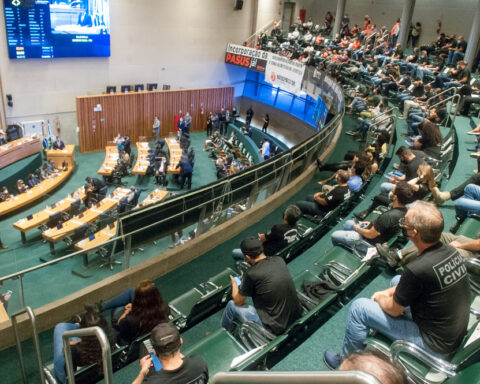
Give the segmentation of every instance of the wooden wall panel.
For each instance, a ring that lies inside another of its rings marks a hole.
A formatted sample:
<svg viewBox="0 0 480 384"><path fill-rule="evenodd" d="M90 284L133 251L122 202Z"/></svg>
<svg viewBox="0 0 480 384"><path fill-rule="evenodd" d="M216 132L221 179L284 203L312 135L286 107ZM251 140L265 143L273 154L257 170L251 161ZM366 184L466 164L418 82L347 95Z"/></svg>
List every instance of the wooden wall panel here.
<svg viewBox="0 0 480 384"><path fill-rule="evenodd" d="M161 122L161 130L160 134L163 138L175 130L173 117L181 111L185 114L188 110L192 118L191 132L205 131L206 125L206 119L209 112L216 112L222 108L231 109L233 105L234 88L229 86L208 88L144 92L136 92L77 97L77 117L79 129L79 149L81 153L104 150L105 146L119 133L129 136L133 145L137 140L139 136L151 137L154 116L158 116ZM102 111L94 112L94 108L100 103Z"/></svg>

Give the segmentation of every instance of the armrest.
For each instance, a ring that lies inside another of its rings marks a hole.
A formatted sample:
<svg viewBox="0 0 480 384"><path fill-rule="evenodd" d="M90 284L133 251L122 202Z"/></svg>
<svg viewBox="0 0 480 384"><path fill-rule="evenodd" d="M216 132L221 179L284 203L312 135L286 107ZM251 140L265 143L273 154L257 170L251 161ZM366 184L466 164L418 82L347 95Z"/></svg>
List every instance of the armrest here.
<svg viewBox="0 0 480 384"><path fill-rule="evenodd" d="M457 366L442 359L434 356L425 350L410 342L403 340L397 340L392 344L390 348L392 359L398 361L409 373L413 372L401 358L401 355L406 355L415 358L426 366L443 373L451 377L456 375L456 370Z"/></svg>
<svg viewBox="0 0 480 384"><path fill-rule="evenodd" d="M479 260L475 258L471 258L464 261L465 265L467 268L468 273L475 276L476 277L480 277L480 260Z"/></svg>

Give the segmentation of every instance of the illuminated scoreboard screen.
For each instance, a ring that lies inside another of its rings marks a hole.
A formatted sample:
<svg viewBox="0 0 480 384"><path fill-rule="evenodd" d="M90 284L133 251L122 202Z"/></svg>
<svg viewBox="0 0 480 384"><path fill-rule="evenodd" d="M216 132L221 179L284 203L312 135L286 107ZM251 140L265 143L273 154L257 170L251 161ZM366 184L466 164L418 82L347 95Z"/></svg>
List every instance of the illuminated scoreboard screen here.
<svg viewBox="0 0 480 384"><path fill-rule="evenodd" d="M110 57L110 27L109 0L4 0L4 9L9 56L12 59L42 58L47 59L65 57Z"/></svg>

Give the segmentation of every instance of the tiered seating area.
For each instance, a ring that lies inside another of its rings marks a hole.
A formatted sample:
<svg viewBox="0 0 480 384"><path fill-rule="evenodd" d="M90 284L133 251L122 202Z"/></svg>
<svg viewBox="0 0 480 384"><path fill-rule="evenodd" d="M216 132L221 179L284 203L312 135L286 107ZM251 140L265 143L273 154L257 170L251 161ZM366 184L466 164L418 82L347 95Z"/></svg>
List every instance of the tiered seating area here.
<svg viewBox="0 0 480 384"><path fill-rule="evenodd" d="M390 102L389 109L393 117L381 114L373 118L366 136L366 144L357 144L346 137L336 154L338 158L348 149L364 149L378 136L378 124L388 117L389 123L382 128L391 138L377 173L364 183L361 189L323 218L305 216L299 221L297 238L277 254L287 262L303 307L303 315L280 336L272 337L254 323L245 324L233 335L220 328L218 322L221 311L231 297L230 275L241 275L246 266L241 263L233 265L227 250L243 233L232 240L223 250L224 259L216 257L210 278L200 283L194 278L183 285L184 292L172 294L167 283L181 272L159 279L155 285L169 298L170 321L177 326L185 340L184 355L197 354L203 356L209 367L210 375L223 371L274 370L290 371L307 370L324 370L320 357L327 346L340 349L349 305L356 297L369 297L375 291L385 288L393 274L402 270L393 270L380 260L366 257L365 244L359 242L352 251L336 246L331 247L330 236L333 230L339 229L343 220L365 207L378 192L384 175L395 169L394 151L404 143L403 135L407 132L405 123L397 121L398 107ZM472 314L468 333L458 351L447 361L437 360L422 352L415 346L399 341L392 344L377 334L368 339L367 348L379 349L404 365L414 381L429 383L448 383L477 382L480 376L480 332L478 319L480 302L478 297L480 265L476 260L468 263L472 287ZM15 223L15 227L21 231L23 240L26 231L45 224L49 227L41 235L52 244L68 237L76 249L94 252L106 241L118 234L117 224L100 227L88 238L77 233L78 228L89 229L88 225L119 204L130 190L120 188L96 206L57 226L53 217L73 209L76 200L70 196L49 208ZM456 185L472 172L474 161L465 150L473 140L467 136L465 127L476 120L463 117L455 118L451 114L441 123L443 142L440 159L427 159L434 169L437 182L442 185L442 189ZM144 333L130 345L112 348L112 360L117 382L129 382L138 368L136 351L140 342L150 336ZM233 151L236 157L250 165L260 162L246 147L243 134L231 125L228 132L237 131L242 138L218 148L216 154L223 158L228 151ZM332 285L331 292L318 302L309 298L302 288L304 281L329 281ZM101 380L101 371L96 363L76 371L76 383L89 383ZM167 139L171 162L169 173L175 173L181 151L176 140ZM461 226L458 233L475 238L479 226L476 218L469 218ZM352 76L345 70L347 91L370 79L364 75ZM156 189L139 206L146 206L164 199L169 192ZM390 247L404 247L408 240L399 232L388 241ZM287 202L293 202L308 191L318 189L316 175L311 183ZM442 209L446 222L451 224L454 218L448 206ZM109 161L116 158L108 153L101 171L110 172ZM345 116L343 132L354 126L354 119ZM367 221L373 222L380 213L381 208L368 216ZM45 368L48 377L53 378L52 364ZM141 175L143 170L139 155L136 168ZM279 220L276 211L265 220ZM250 230L266 226L263 222ZM78 190L79 199L83 198L83 191ZM451 98L448 105L456 100Z"/></svg>
<svg viewBox="0 0 480 384"><path fill-rule="evenodd" d="M335 283L337 288L320 303L313 303L304 297L304 315L299 319L282 335L271 340L260 333L252 338L255 328L233 335L220 328L205 336L193 338L196 328L212 327L211 321L218 321L220 311L230 297L229 275L240 274L242 269L236 271L230 267L180 295L170 301L171 319L191 343L184 349L184 354L199 354L205 358L212 374L220 371L233 370L271 369L278 370L317 370L321 364L321 354L328 344L333 343L338 349L343 336L346 312L349 304L354 297L368 297L376 290L385 288L393 272L382 263L373 263L365 260L363 246L351 252L337 246L325 251L331 229L338 229L338 222L350 215L353 210L361 210L378 191L383 172L393 171L394 161L392 154L403 142L400 135L406 131L403 123L399 123L395 132L395 120L389 129L399 143L388 148L388 156L380 166L380 171L356 194L319 222L314 218L302 218L298 239L278 254L287 261L300 296L303 280L316 281L326 278ZM478 378L477 361L480 350L479 340L468 343L479 322L472 319L470 330L462 347L447 365L443 365L443 376L438 380L439 363L431 368L432 358L424 358L423 365L403 355L405 348L400 342L392 346L391 354L420 375L428 375L427 382L463 382L459 380ZM452 128L441 127L444 141L441 159L433 164L437 180L448 186L459 172L464 176L471 168L465 166L464 155L453 150L463 145L465 122L459 118ZM468 219L458 232L474 237L477 224L473 219ZM389 241L389 245L403 247L406 241L400 233ZM385 349L389 346L383 339L370 339L369 346L377 345ZM125 376L125 372L135 372L134 363L119 371L118 377ZM373 221L378 212L374 212L366 220ZM345 125L352 124L346 117ZM448 212L444 211L448 223L449 217ZM374 133L372 129L369 133L370 139ZM478 305L478 300L473 300L473 305Z"/></svg>

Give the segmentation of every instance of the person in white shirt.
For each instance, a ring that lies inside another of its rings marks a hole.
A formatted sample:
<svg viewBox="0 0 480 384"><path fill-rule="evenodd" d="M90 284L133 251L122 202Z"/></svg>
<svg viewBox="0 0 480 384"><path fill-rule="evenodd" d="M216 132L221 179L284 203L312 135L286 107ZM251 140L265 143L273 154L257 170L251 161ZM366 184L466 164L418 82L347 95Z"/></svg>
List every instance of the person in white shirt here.
<svg viewBox="0 0 480 384"><path fill-rule="evenodd" d="M263 159L266 160L270 157L270 143L268 140L264 139L261 149L260 149Z"/></svg>
<svg viewBox="0 0 480 384"><path fill-rule="evenodd" d="M153 124L153 132L155 135L155 139L156 143L159 139L160 127L161 124L160 121L157 116L155 116Z"/></svg>

